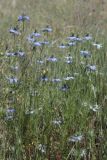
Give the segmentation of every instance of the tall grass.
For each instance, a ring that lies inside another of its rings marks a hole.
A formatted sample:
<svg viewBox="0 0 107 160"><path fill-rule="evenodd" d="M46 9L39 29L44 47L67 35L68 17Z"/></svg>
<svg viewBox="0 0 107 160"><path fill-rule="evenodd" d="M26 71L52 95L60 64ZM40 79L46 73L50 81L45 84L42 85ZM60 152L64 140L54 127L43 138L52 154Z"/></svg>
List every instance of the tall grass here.
<svg viewBox="0 0 107 160"><path fill-rule="evenodd" d="M1 38L0 59L1 62L0 67L1 74L0 85L0 158L2 160L107 160L107 135L107 111L106 107L107 99L107 76L106 71L107 67L106 63L107 59L106 48L106 38L103 34L102 27L95 32L96 28L93 24L94 16L92 16L92 19L85 20L85 26L83 21L81 20L85 18L85 9L87 9L83 3L89 3L81 1L80 5L85 7L84 11L79 13L79 4L72 1L72 17L70 20L70 6L68 1L62 1L62 3L57 0L53 2L49 1L43 2L42 0L37 3L33 1L25 1L24 12L29 13L30 17L30 21L25 20L19 21L17 19L18 12L22 12L22 8L21 4L14 14L13 19L9 17L10 13L9 8L6 13L1 14L8 14L8 18L2 19L3 27L1 35L4 34ZM87 40L86 31L91 32L92 39ZM32 32L41 34L40 37L31 36ZM74 31L75 40L69 40L72 33ZM13 12L15 5L22 3L17 0L13 7ZM10 33L10 28L14 30L15 33ZM35 15L35 6L37 10L38 15ZM78 15L77 21L72 18ZM47 32L46 29L52 29L52 32ZM92 24L92 28L88 28L88 24ZM92 2L90 2L89 13L91 8ZM99 6L99 3L95 2L95 6ZM2 1L1 5L7 5ZM46 25L50 25L50 28L46 28ZM8 19L10 19L10 23L8 23ZM74 46L70 46L72 42ZM48 11L50 14L48 17Z"/></svg>

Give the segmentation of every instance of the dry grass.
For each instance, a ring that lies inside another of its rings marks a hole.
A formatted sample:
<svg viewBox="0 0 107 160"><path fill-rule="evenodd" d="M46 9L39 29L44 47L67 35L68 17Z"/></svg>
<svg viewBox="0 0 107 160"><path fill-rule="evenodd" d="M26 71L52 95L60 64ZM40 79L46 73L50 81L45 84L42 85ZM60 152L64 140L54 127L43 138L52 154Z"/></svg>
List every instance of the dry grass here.
<svg viewBox="0 0 107 160"><path fill-rule="evenodd" d="M29 15L32 19L32 26L38 26L48 24L46 23L56 26L60 28L69 27L78 29L79 28L80 30L93 31L93 32L97 29L100 33L102 30L105 34L107 27L106 21L107 17L107 10L106 12L107 5L107 1L105 0L78 0L80 1L72 0L56 0L52 1L48 0L23 0L25 1L19 0L1 0L0 5L0 11L1 27L6 25L9 21L10 26L14 22L16 17L23 12L24 12Z"/></svg>

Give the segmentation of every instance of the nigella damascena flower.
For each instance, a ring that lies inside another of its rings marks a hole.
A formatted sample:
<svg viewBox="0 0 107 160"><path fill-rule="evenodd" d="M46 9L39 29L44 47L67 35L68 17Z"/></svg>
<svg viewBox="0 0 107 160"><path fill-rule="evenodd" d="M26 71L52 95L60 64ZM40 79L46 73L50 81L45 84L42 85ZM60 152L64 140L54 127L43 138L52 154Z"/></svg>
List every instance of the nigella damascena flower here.
<svg viewBox="0 0 107 160"><path fill-rule="evenodd" d="M76 44L76 42L71 42L67 43L68 48L69 47L77 45Z"/></svg>
<svg viewBox="0 0 107 160"><path fill-rule="evenodd" d="M16 27L12 28L8 31L14 35L18 35L16 36L20 35L21 35L21 34Z"/></svg>
<svg viewBox="0 0 107 160"><path fill-rule="evenodd" d="M57 58L52 55L52 56L47 59L47 61L53 62L57 62L58 61Z"/></svg>
<svg viewBox="0 0 107 160"><path fill-rule="evenodd" d="M30 20L29 16L27 16L23 14L24 15L20 15L18 18L18 21L22 22L25 21L29 21Z"/></svg>
<svg viewBox="0 0 107 160"><path fill-rule="evenodd" d="M72 62L72 56L69 55L65 57L66 61L67 64L71 64Z"/></svg>
<svg viewBox="0 0 107 160"><path fill-rule="evenodd" d="M74 135L76 136L71 136L68 141L71 142L78 142L82 141L84 137L82 136L84 135Z"/></svg>
<svg viewBox="0 0 107 160"><path fill-rule="evenodd" d="M15 111L15 109L13 108L8 108L7 111L7 113L14 113Z"/></svg>
<svg viewBox="0 0 107 160"><path fill-rule="evenodd" d="M65 91L67 91L69 88L67 84L64 84L60 89L60 90Z"/></svg>
<svg viewBox="0 0 107 160"><path fill-rule="evenodd" d="M90 71L96 71L97 69L95 65L87 65L87 70Z"/></svg>
<svg viewBox="0 0 107 160"><path fill-rule="evenodd" d="M95 43L91 44L96 47L98 49L102 48L102 44Z"/></svg>
<svg viewBox="0 0 107 160"><path fill-rule="evenodd" d="M68 77L64 78L63 79L67 81L70 80L74 80L74 77L70 76L72 77Z"/></svg>
<svg viewBox="0 0 107 160"><path fill-rule="evenodd" d="M6 110L6 115L5 119L8 120L13 120L14 116L14 114L16 111L14 108L10 107Z"/></svg>
<svg viewBox="0 0 107 160"><path fill-rule="evenodd" d="M42 46L41 42L34 42L33 45L34 47L38 47Z"/></svg>
<svg viewBox="0 0 107 160"><path fill-rule="evenodd" d="M5 56L12 57L16 55L14 52L8 52L4 54L7 55Z"/></svg>
<svg viewBox="0 0 107 160"><path fill-rule="evenodd" d="M49 41L43 41L39 43L43 44L41 45L49 45Z"/></svg>
<svg viewBox="0 0 107 160"><path fill-rule="evenodd" d="M74 36L74 34L70 35L72 36L67 37L68 40L73 41L79 41L77 42L83 41L81 40L83 39L78 36Z"/></svg>
<svg viewBox="0 0 107 160"><path fill-rule="evenodd" d="M44 75L41 77L41 81L48 81L48 79L46 75Z"/></svg>
<svg viewBox="0 0 107 160"><path fill-rule="evenodd" d="M54 78L53 77L52 82L61 82L62 80L58 78Z"/></svg>
<svg viewBox="0 0 107 160"><path fill-rule="evenodd" d="M71 41L76 41L76 37L73 33L72 35L66 38Z"/></svg>
<svg viewBox="0 0 107 160"><path fill-rule="evenodd" d="M59 126L63 123L62 122L59 118L59 120L54 120L51 122L55 125Z"/></svg>
<svg viewBox="0 0 107 160"><path fill-rule="evenodd" d="M82 38L81 38L77 36L75 41L80 42L82 42Z"/></svg>
<svg viewBox="0 0 107 160"><path fill-rule="evenodd" d="M83 36L83 40L90 41L88 40L92 40L92 36L91 36L88 34L86 34L84 38Z"/></svg>
<svg viewBox="0 0 107 160"><path fill-rule="evenodd" d="M50 26L47 26L41 30L44 32L52 32L52 28Z"/></svg>
<svg viewBox="0 0 107 160"><path fill-rule="evenodd" d="M27 37L28 42L31 43L35 42L35 38L34 40L33 35L32 37L31 35Z"/></svg>
<svg viewBox="0 0 107 160"><path fill-rule="evenodd" d="M41 34L39 33L35 30L31 35L32 36L37 37L35 38L41 37Z"/></svg>
<svg viewBox="0 0 107 160"><path fill-rule="evenodd" d="M44 64L44 61L40 60L37 60L37 63L40 64Z"/></svg>
<svg viewBox="0 0 107 160"><path fill-rule="evenodd" d="M70 54L64 58L68 59L66 60L72 60L72 56L70 56Z"/></svg>
<svg viewBox="0 0 107 160"><path fill-rule="evenodd" d="M27 115L31 115L35 113L35 111L31 109L29 110L28 110L24 113Z"/></svg>
<svg viewBox="0 0 107 160"><path fill-rule="evenodd" d="M80 50L80 55L86 58L89 57L91 57L91 53L89 51L85 50L81 51Z"/></svg>
<svg viewBox="0 0 107 160"><path fill-rule="evenodd" d="M67 59L65 62L68 64L72 64L72 59Z"/></svg>
<svg viewBox="0 0 107 160"><path fill-rule="evenodd" d="M64 49L68 47L62 43L60 46L59 44L59 48Z"/></svg>
<svg viewBox="0 0 107 160"><path fill-rule="evenodd" d="M42 153L46 153L46 145L40 144L38 146L38 150L42 152Z"/></svg>
<svg viewBox="0 0 107 160"><path fill-rule="evenodd" d="M25 52L24 52L20 50L20 51L17 52L17 54L20 58L21 57L25 56Z"/></svg>
<svg viewBox="0 0 107 160"><path fill-rule="evenodd" d="M17 84L19 80L18 79L17 77L10 77L12 78L7 78L10 84Z"/></svg>
<svg viewBox="0 0 107 160"><path fill-rule="evenodd" d="M98 112L100 108L97 104L96 105L90 106L90 110L92 110L94 112Z"/></svg>

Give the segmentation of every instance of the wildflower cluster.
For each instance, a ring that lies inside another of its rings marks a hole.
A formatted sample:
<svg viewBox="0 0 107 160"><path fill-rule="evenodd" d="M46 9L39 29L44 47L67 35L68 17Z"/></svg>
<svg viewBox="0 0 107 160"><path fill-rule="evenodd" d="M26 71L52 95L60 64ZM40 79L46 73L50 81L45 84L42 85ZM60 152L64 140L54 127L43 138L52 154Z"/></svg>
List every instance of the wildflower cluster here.
<svg viewBox="0 0 107 160"><path fill-rule="evenodd" d="M18 154L20 154L22 159L28 156L28 159L51 159L51 158L59 160L63 159L79 159L89 157L92 151L90 146L94 145L93 150L98 146L100 148L99 141L95 142L90 145L93 137L97 139L99 136L98 132L103 130L102 125L99 121L101 118L101 108L99 104L99 99L101 99L100 90L101 88L103 99L106 92L102 87L103 83L103 76L99 74L101 70L98 63L102 64L102 60L100 58L100 53L103 48L103 44L96 42L91 34L81 35L77 35L73 33L69 33L66 37L62 36L60 40L55 40L54 33L54 27L47 25L45 27L31 30L33 31L26 30L26 26L30 24L30 17L22 13L17 20L17 26L9 28L9 36L12 35L8 44L9 47L3 52L3 62L7 64L4 68L4 74L3 76L5 84L3 87L3 92L6 91L5 101L5 112L3 115L3 120L7 125L7 130L10 136L9 143L12 147L6 148L7 152L10 156L16 154L14 148L18 148ZM18 140L14 138L18 136ZM98 56L96 59L96 53ZM9 156L6 157L8 160Z"/></svg>

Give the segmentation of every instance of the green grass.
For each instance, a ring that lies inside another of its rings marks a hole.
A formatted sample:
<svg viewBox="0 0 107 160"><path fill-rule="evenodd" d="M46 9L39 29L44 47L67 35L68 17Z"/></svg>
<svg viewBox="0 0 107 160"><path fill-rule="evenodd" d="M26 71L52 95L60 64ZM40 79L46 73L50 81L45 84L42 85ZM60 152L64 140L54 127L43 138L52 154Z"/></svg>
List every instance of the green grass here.
<svg viewBox="0 0 107 160"><path fill-rule="evenodd" d="M1 74L0 83L0 160L107 160L107 111L106 107L107 101L107 73L106 34L106 30L105 15L102 20L98 18L102 11L103 4L95 1L83 2L82 0L78 3L72 1L72 4L66 0L61 3L57 0L53 2L46 0L45 3L41 0L37 4L34 0L28 1L27 0L23 2L19 1L14 1L13 3L1 1L1 8L0 15L2 18L1 23L0 56L0 70ZM87 32L91 34L93 38L92 40L84 42L79 42L74 46L63 49L59 48L59 45L68 43L67 37L71 35L72 32L82 38ZM42 34L38 41L48 40L51 44L33 48L31 44L27 41L27 38L35 29ZM23 32L23 24L17 21L17 17L24 12L30 17L30 22L25 22ZM11 26L13 27L18 25L21 36L14 36L8 32ZM17 53L20 49L26 54L23 56L6 56L7 52ZM91 52L91 57L85 58L80 55L80 51L85 49ZM53 32L47 34L40 31L47 25L52 26ZM66 64L66 58L64 58L70 54L72 57L72 64ZM8 79L12 77L18 77L18 82L10 84ZM52 55L59 60L56 62L48 62L47 59ZM102 44L102 48L98 49L94 46L92 44L97 41ZM91 71L88 69L88 65L96 65L96 71ZM52 82L53 77L61 79L61 82ZM64 84L68 87L66 91L61 90ZM42 81L41 77L47 77L49 81ZM12 108L16 112L8 112L8 108ZM75 78L68 80L63 79L69 76ZM43 64L37 63L37 60L44 60ZM15 66L18 66L18 71L11 68ZM94 13L90 12L95 9Z"/></svg>

